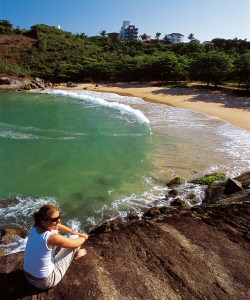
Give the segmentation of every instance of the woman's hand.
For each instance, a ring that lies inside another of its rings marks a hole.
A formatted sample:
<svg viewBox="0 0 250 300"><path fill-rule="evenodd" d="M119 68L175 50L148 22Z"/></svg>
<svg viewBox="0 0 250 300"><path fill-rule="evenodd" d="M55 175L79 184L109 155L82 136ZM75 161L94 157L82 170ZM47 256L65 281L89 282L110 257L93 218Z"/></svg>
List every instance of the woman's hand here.
<svg viewBox="0 0 250 300"><path fill-rule="evenodd" d="M79 233L78 231L73 230L66 226L60 223L58 226L58 230L65 233L75 235L79 235L77 236L85 238L86 241L88 239L88 235L83 233Z"/></svg>
<svg viewBox="0 0 250 300"><path fill-rule="evenodd" d="M75 231L72 231L73 236L74 235L79 235L77 236L82 237L86 239L87 240L88 239L88 235L86 234Z"/></svg>

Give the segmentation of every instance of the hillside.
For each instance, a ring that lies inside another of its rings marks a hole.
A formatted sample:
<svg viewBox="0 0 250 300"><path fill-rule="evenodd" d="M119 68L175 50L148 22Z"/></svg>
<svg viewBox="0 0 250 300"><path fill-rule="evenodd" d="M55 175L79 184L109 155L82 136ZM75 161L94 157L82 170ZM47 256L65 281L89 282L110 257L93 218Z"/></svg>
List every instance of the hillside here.
<svg viewBox="0 0 250 300"><path fill-rule="evenodd" d="M4 50L0 52L0 59L4 59L8 58L10 62L14 60L16 58L12 56L16 52L18 52L18 49L32 48L35 44L38 41L34 38L33 38L21 35L1 35L0 33L0 47Z"/></svg>
<svg viewBox="0 0 250 300"><path fill-rule="evenodd" d="M24 49L28 50L35 46L35 44L37 40L33 38L21 35L1 35L0 33L0 47L1 51L0 52L1 74L2 75L22 75L17 72L17 74L15 74L15 69L21 60L22 58L22 52Z"/></svg>
<svg viewBox="0 0 250 300"><path fill-rule="evenodd" d="M148 44L137 41L120 41L100 36L88 37L83 34L74 34L41 24L33 26L29 31L22 32L14 31L10 34L4 34L0 32L0 45L2 50L0 56L0 76L7 75L39 77L54 82L73 81L77 82L92 81L160 81L164 82L186 80L196 80L215 85L221 84L226 81L239 84L249 89L250 71L250 42L236 39L232 40L214 39L212 44L206 45L194 41L187 43L181 43L173 45L153 43Z"/></svg>

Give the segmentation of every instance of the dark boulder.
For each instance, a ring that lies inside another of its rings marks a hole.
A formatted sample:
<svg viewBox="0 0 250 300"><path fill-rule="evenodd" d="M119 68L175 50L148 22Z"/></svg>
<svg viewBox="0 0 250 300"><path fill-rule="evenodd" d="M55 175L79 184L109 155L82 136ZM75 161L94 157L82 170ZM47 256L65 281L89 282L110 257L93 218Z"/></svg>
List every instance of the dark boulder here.
<svg viewBox="0 0 250 300"><path fill-rule="evenodd" d="M223 195L224 190L224 186L218 185L211 185L210 187L209 185L205 191L206 195L204 201L203 199L203 204L211 204L215 203L220 196Z"/></svg>
<svg viewBox="0 0 250 300"><path fill-rule="evenodd" d="M250 188L250 172L246 172L235 178L234 179L240 182L241 182L243 188L248 188L246 189Z"/></svg>
<svg viewBox="0 0 250 300"><path fill-rule="evenodd" d="M191 209L191 206L183 200L179 198L175 199L171 202L171 205L179 209Z"/></svg>
<svg viewBox="0 0 250 300"><path fill-rule="evenodd" d="M226 184L224 192L227 195L229 195L240 191L243 190L241 182L240 182L237 180L229 178Z"/></svg>
<svg viewBox="0 0 250 300"><path fill-rule="evenodd" d="M139 220L140 218L138 214L135 210L130 210L130 211L127 215L126 219L129 220Z"/></svg>
<svg viewBox="0 0 250 300"><path fill-rule="evenodd" d="M184 179L180 177L175 177L175 178L166 184L168 185L166 186L171 187L182 184L184 181Z"/></svg>
<svg viewBox="0 0 250 300"><path fill-rule="evenodd" d="M151 208L146 212L144 214L145 217L148 217L153 218L158 216L161 215L161 212L159 207L153 207Z"/></svg>
<svg viewBox="0 0 250 300"><path fill-rule="evenodd" d="M1 78L0 79L0 84L5 85L9 85L13 82L12 81L10 78L6 77L3 77Z"/></svg>
<svg viewBox="0 0 250 300"><path fill-rule="evenodd" d="M67 83L67 87L76 87L78 86L71 81L70 81L68 82Z"/></svg>
<svg viewBox="0 0 250 300"><path fill-rule="evenodd" d="M168 192L168 196L173 197L177 196L179 192L177 191L179 190L173 189Z"/></svg>

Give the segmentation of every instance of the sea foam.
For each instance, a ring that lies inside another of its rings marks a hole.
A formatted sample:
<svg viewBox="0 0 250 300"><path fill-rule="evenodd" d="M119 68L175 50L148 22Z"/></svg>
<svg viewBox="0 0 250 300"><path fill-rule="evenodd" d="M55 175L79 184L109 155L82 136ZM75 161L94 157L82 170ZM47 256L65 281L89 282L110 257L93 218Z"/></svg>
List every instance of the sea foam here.
<svg viewBox="0 0 250 300"><path fill-rule="evenodd" d="M83 93L84 92L77 92L61 90L43 90L45 91L41 91L41 93L45 93L53 95L69 97L79 99L81 99L87 102L96 104L102 106L109 107L109 108L118 110L121 114L125 114L126 113L132 115L134 115L140 123L145 123L150 124L150 122L148 118L139 110L133 108L128 105L121 103L115 102L111 102L107 101L102 98L98 97L94 97Z"/></svg>

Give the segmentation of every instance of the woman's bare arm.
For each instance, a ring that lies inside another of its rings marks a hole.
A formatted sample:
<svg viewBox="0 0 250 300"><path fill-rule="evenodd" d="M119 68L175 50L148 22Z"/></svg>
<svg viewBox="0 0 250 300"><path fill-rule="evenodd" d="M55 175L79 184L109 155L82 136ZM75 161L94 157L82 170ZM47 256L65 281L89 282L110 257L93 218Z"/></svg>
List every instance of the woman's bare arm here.
<svg viewBox="0 0 250 300"><path fill-rule="evenodd" d="M51 248L57 246L55 247L68 248L76 248L80 246L84 243L86 239L83 237L79 237L75 239L71 239L63 236L59 234L51 234L48 241L48 247Z"/></svg>
<svg viewBox="0 0 250 300"><path fill-rule="evenodd" d="M88 235L83 233L77 232L79 231L75 231L64 225L60 223L58 226L58 230L61 232L67 233L68 234L79 235L81 237L85 237L83 238L88 239Z"/></svg>

